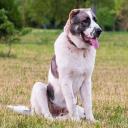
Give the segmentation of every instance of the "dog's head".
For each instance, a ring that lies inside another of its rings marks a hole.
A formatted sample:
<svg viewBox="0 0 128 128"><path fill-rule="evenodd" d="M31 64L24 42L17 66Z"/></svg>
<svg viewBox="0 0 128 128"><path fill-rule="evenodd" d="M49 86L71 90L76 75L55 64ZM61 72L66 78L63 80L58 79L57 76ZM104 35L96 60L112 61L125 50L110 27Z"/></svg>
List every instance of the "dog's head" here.
<svg viewBox="0 0 128 128"><path fill-rule="evenodd" d="M99 46L98 40L97 39L100 35L102 31L99 25L97 24L96 17L92 9L90 8L88 9L75 9L70 12L68 21L67 22L65 27L65 31L67 31L70 36L70 37L75 44L78 48L86 48L90 46L91 45L95 47L96 48L100 47Z"/></svg>

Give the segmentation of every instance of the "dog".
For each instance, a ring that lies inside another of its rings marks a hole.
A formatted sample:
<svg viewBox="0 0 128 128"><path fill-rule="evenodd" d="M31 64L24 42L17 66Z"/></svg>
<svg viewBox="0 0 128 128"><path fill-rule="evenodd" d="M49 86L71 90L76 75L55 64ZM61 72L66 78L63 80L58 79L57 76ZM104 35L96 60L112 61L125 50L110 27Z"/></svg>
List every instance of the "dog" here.
<svg viewBox="0 0 128 128"><path fill-rule="evenodd" d="M54 47L55 53L51 61L51 65L49 70L48 79L48 84L40 82L35 83L32 90L31 99L31 110L27 108L20 106L7 106L15 111L25 114L33 114L35 113L39 115L43 115L45 118L52 119L59 117L64 118L62 117L68 118L79 121L81 118L85 118L91 122L95 122L95 119L93 115L92 108L92 82L91 80L95 62L96 53L96 49L99 48L98 38L101 34L102 30L98 24L97 25L96 16L91 8L84 9L86 8L82 8L80 9L74 9L70 12L69 17L65 26L64 25L64 30L59 36L55 42ZM79 93L81 100L83 104L83 107L77 105L77 97Z"/></svg>

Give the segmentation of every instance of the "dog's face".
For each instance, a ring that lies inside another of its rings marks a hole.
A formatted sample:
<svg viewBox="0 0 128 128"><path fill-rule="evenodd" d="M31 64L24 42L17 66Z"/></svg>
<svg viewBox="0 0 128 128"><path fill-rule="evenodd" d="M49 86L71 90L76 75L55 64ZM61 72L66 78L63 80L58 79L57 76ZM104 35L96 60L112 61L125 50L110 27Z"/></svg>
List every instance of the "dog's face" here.
<svg viewBox="0 0 128 128"><path fill-rule="evenodd" d="M84 44L88 46L90 45L95 46L93 47L98 48L99 46L97 38L98 38L102 31L99 25L97 24L96 17L93 11L91 10L93 9L75 9L71 11L69 15L70 23L70 31L72 34L73 35L77 36L79 38L84 42L86 43Z"/></svg>

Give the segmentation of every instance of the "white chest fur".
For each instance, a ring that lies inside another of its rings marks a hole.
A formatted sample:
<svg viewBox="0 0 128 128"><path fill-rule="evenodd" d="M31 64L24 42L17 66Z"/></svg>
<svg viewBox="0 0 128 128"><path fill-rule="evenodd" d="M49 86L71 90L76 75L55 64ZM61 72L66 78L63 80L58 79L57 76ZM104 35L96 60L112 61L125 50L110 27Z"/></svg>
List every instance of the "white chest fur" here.
<svg viewBox="0 0 128 128"><path fill-rule="evenodd" d="M58 69L60 73L65 74L72 75L70 76L85 75L90 75L92 73L95 61L96 50L92 47L91 46L87 49L83 50L75 48L76 47L71 46L67 43L64 42L67 42L67 38L66 38L64 33L62 33L59 38L60 39L56 40L55 44L55 48L56 60L58 65ZM63 35L63 39L62 37Z"/></svg>

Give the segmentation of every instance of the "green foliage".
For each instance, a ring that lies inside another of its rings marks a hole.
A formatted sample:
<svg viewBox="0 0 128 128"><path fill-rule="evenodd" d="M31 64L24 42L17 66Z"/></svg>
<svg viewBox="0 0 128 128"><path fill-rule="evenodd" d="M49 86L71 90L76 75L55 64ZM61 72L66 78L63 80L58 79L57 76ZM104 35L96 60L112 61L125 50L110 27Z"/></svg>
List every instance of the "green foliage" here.
<svg viewBox="0 0 128 128"><path fill-rule="evenodd" d="M20 33L21 36L23 36L27 34L33 30L30 28L23 28Z"/></svg>
<svg viewBox="0 0 128 128"><path fill-rule="evenodd" d="M28 27L43 28L62 28L64 25L68 17L69 12L74 8L83 8L95 6L97 13L99 21L99 22L104 29L105 30L128 30L127 18L128 12L128 1L126 0L0 0L0 9L5 9L7 12L6 16L7 16L9 20L15 27L16 28ZM7 26L11 26L9 22Z"/></svg>
<svg viewBox="0 0 128 128"><path fill-rule="evenodd" d="M123 0L97 0L92 3L94 1L87 0L83 1L79 0L66 0L62 1L58 0L38 0L34 1L32 0L29 0L25 1L20 5L24 7L23 11L25 15L24 16L25 21L26 25L34 27L53 28L62 28L64 25L68 17L69 12L74 8L81 8L92 7L92 5L96 7L99 22L104 29L105 30L115 30L116 28L118 16L119 13L121 8L122 8L122 1L125 1Z"/></svg>
<svg viewBox="0 0 128 128"><path fill-rule="evenodd" d="M119 15L121 10L123 7L123 5L121 4L123 4L125 0L114 0L115 4L114 8L117 16Z"/></svg>
<svg viewBox="0 0 128 128"><path fill-rule="evenodd" d="M5 14L7 14L5 10L6 9L0 9L0 38L2 38L2 36L6 36L11 35L14 33L15 29L14 28L14 24L10 21L8 19L7 15Z"/></svg>
<svg viewBox="0 0 128 128"><path fill-rule="evenodd" d="M127 0L123 0L122 4L120 5L122 5L118 14L118 28L121 30L127 30L128 32L128 21L127 23L128 19L128 1Z"/></svg>
<svg viewBox="0 0 128 128"><path fill-rule="evenodd" d="M12 41L13 43L15 39L16 40L15 36L14 35L16 31L13 23L10 21L9 20L7 16L7 11L4 10L6 9L0 9L0 38L2 41L3 39L5 43L8 44L9 50L8 48L7 56L10 56L11 51L11 47Z"/></svg>
<svg viewBox="0 0 128 128"><path fill-rule="evenodd" d="M22 27L22 21L21 23L22 19L21 11L23 10L19 10L20 2L20 0L0 0L0 9L4 9L3 8L7 11L7 16L10 21L13 22L14 25L19 28L20 27Z"/></svg>
<svg viewBox="0 0 128 128"><path fill-rule="evenodd" d="M70 11L75 8L80 7L86 7L86 1L83 1L77 2L77 0L45 0L41 1L43 0L38 0L34 1L28 0L29 6L29 13L26 18L28 23L30 23L30 25L36 27L53 28L62 28L66 21L68 17ZM88 2L87 4L89 4Z"/></svg>
<svg viewBox="0 0 128 128"><path fill-rule="evenodd" d="M114 29L115 19L116 21L116 16L114 10L111 10L107 7L102 8L98 9L97 15L99 23L100 24L103 29L104 27L104 30L113 30Z"/></svg>
<svg viewBox="0 0 128 128"><path fill-rule="evenodd" d="M27 34L32 30L28 28L24 29L22 29L21 32L18 30L16 28L13 22L10 21L7 15L8 13L8 12L4 10L6 9L0 9L0 40L6 44L7 44L8 48L8 50L6 54L6 56L7 56L9 57L11 53L12 45L12 44L16 42L21 38L19 37Z"/></svg>

